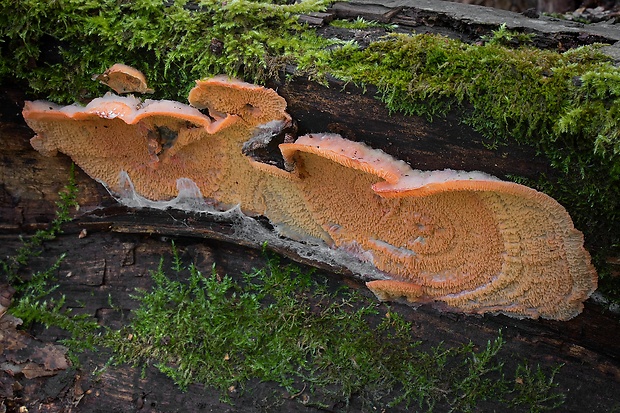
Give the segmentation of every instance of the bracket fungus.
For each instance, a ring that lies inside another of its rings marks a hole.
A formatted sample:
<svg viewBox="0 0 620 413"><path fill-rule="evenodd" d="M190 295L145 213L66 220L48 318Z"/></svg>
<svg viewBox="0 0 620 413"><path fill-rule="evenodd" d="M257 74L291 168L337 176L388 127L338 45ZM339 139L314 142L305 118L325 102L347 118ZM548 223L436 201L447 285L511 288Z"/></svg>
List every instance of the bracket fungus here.
<svg viewBox="0 0 620 413"><path fill-rule="evenodd" d="M103 183L114 195L122 194L128 184L139 195L153 201L167 201L178 195L178 183L192 182L206 202L220 210L237 205L248 215L265 215L279 235L313 244L323 243L374 265L385 277L366 283L381 301L403 297L412 302L440 302L451 308L470 313L502 313L514 316L566 320L578 314L597 284L597 276L579 233L565 209L551 197L524 186L500 180L481 172L443 171L417 171L381 151L331 134L304 135L293 142L279 145L286 169L256 161L243 153L249 142L266 142L292 124L283 98L270 89L220 77L198 81L189 96L190 106L178 102L142 100L108 94L83 107L75 106L60 107L43 101L27 102L23 112L26 122L36 133L31 145L44 156L64 152L91 177ZM207 109L207 116L197 109Z"/></svg>
<svg viewBox="0 0 620 413"><path fill-rule="evenodd" d="M334 135L301 136L295 143L280 145L285 159L299 176L308 207L338 248L352 246L370 256L375 266L390 275L390 279L367 282L367 286L382 300L404 297L413 302L440 301L466 312L500 312L518 316L570 319L581 311L583 302L597 286L597 275L583 246L583 235L574 228L571 218L563 207L549 196L524 186L499 180L482 172L440 171L418 171L382 152Z"/></svg>
<svg viewBox="0 0 620 413"><path fill-rule="evenodd" d="M132 67L121 63L117 63L112 66L102 73L93 75L92 79L108 86L118 94L131 93L154 93L154 90L148 87L146 79L143 73Z"/></svg>

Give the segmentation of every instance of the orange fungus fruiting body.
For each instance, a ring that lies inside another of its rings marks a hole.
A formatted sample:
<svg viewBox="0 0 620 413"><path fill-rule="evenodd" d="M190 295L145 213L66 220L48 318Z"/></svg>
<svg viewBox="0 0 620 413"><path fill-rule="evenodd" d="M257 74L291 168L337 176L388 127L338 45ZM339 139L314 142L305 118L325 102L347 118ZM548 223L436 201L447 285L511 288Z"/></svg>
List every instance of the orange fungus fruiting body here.
<svg viewBox="0 0 620 413"><path fill-rule="evenodd" d="M128 176L139 195L152 200L168 200L178 195L177 183L180 178L191 180L210 204L223 209L239 204L244 213L266 215L280 235L298 240L315 239L369 262L386 275L386 279L368 282L368 287L382 300L404 298L413 302L440 302L464 312L495 312L524 317L566 320L580 313L584 300L596 289L597 277L582 239L564 208L547 195L517 184L502 181L480 172L445 171L417 171L381 151L329 134L301 136L293 143L280 144L285 169L244 156L242 146L252 139L267 139L291 125L285 102L274 90L220 77L197 82L189 97L191 106L169 101L146 101L109 95L95 100L85 107L60 107L41 101L27 103L23 115L36 134L31 143L43 156L64 152L90 176L104 183L112 193L123 192L123 176Z"/></svg>
<svg viewBox="0 0 620 413"><path fill-rule="evenodd" d="M121 63L117 63L107 69L104 73L93 75L92 79L108 86L118 94L131 93L154 93L154 90L148 87L146 79L143 73L132 67Z"/></svg>

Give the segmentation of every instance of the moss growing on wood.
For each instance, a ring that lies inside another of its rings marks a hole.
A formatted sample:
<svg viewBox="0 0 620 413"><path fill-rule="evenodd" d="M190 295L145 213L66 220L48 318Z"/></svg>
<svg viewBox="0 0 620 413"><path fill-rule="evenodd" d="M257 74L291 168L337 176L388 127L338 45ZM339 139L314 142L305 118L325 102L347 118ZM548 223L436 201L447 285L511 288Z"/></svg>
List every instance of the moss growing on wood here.
<svg viewBox="0 0 620 413"><path fill-rule="evenodd" d="M204 276L195 265L184 266L174 247L172 271L166 271L162 265L152 274L156 283L154 290L139 293L140 306L127 330L112 332L104 339L105 345L112 347L117 361L138 363L153 362L183 388L196 381L219 388L224 398L253 378L277 383L291 394L313 395L303 404L326 407L342 402L347 406L357 397L368 411L417 404L423 410L473 411L485 400L533 411L551 410L563 404L565 396L558 391L554 378L560 368L554 369L549 376L538 366L535 373L527 363L520 363L514 371L519 380L512 380L505 376L508 370L500 358L504 341L501 335L476 351L472 343L451 347L440 344L426 351L412 334L413 325L388 308L380 308L348 289L332 292L295 266L281 265L277 257L269 257L265 268L244 276L244 282L235 281L230 277L218 277L214 269L210 276Z"/></svg>
<svg viewBox="0 0 620 413"><path fill-rule="evenodd" d="M368 411L419 406L421 411L478 411L488 403L507 409L541 412L554 409L566 403L560 367L550 369L512 360L501 334L477 347L473 343L424 345L415 335L415 327L392 309L344 288L336 290L295 266L281 264L277 257L268 257L265 267L243 275L221 276L212 268L205 274L194 264L184 264L181 252L173 245L171 268L162 261L152 274L154 287L136 294L139 305L125 325L118 329L100 325L89 314L75 315L67 307L67 300L53 284L57 265L22 285L10 309L12 314L22 318L26 324L37 323L66 330L62 343L69 347L74 362L78 361L77 355L84 351L111 352L107 365L132 365L145 368L152 365L170 377L183 389L195 383L201 383L219 391L224 401L237 391L252 393L252 381L269 382L306 406L348 412L350 403ZM278 391L272 403L282 399L282 392ZM109 300L110 308L123 312Z"/></svg>
<svg viewBox="0 0 620 413"><path fill-rule="evenodd" d="M435 35L393 35L362 50L355 47L343 47L334 52L331 67L333 74L346 80L378 86L383 100L391 110L431 118L441 116L456 106L464 115L462 120L484 134L488 146L496 147L511 140L534 147L548 158L551 165L562 173L551 182L544 176L538 183L517 177L513 179L547 192L566 206L579 228L586 233L589 245L603 254L617 253L620 242L620 116L620 71L595 47L584 47L563 53L529 48L510 49L492 41L484 45L472 45Z"/></svg>
<svg viewBox="0 0 620 413"><path fill-rule="evenodd" d="M158 0L138 0L130 2L81 0L60 0L52 2L0 0L0 81L25 80L37 95L65 103L100 96L107 88L91 80L91 76L120 61L143 71L156 91L155 97L183 100L195 79L223 73L260 83L273 76L286 64L296 64L300 73L321 81L327 73L358 84L374 84L380 88L382 98L390 109L431 118L444 115L449 108L457 108L464 114L462 120L482 133L492 148L510 140L535 147L560 172L559 177L526 183L550 194L566 206L593 252L601 257L596 263L600 270L605 255L620 256L620 143L618 119L620 104L620 71L595 47L585 47L561 53L524 47L515 49L504 46L506 39L527 43L527 37L512 34L501 28L474 45L434 35L393 35L375 42L363 50L354 43L321 38L312 30L298 23L295 14L323 10L329 2L323 0L306 0L290 5L283 1L235 0L224 2L214 0L162 2ZM367 22L356 21L351 27L368 26Z"/></svg>
<svg viewBox="0 0 620 413"><path fill-rule="evenodd" d="M300 33L304 27L297 22L296 14L322 10L329 2L325 0L306 0L290 5L283 1L265 2L249 0L235 0L224 2L216 0L202 0L198 2L175 1L163 4L161 0L139 0L127 2L82 0L78 1L63 0L44 2L33 0L18 1L2 0L0 4L0 37L3 41L0 68L0 78L27 80L33 90L55 101L67 103L100 95L105 89L91 81L91 74L101 73L113 63L121 62L134 66L145 73L151 85L155 86L158 96L183 100L195 79L223 73L256 81L266 77L274 59L286 54L281 39Z"/></svg>

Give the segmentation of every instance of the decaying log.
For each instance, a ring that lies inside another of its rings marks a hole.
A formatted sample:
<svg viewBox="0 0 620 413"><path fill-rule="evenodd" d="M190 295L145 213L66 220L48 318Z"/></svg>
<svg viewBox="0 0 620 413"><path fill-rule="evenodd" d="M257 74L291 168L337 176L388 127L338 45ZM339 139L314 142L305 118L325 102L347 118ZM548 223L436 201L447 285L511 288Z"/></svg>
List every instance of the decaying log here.
<svg viewBox="0 0 620 413"><path fill-rule="evenodd" d="M449 113L445 119L435 119L432 123L421 117L392 113L376 99L376 91L370 86L365 90L333 80L327 87L302 79L297 78L295 82L273 85L288 102L287 110L297 122L300 134L322 131L336 133L349 140L364 142L374 148L378 148L398 159L408 162L414 169L431 170L451 169L472 171L477 170L501 177L512 174L532 178L538 177L542 173L553 176L554 172L543 158L537 155L534 149L511 143L499 150L488 149L481 135L468 126L461 123L455 112Z"/></svg>
<svg viewBox="0 0 620 413"><path fill-rule="evenodd" d="M610 45L609 52L611 54L620 47L617 43L620 39L620 29L612 22L593 25L561 20L556 18L538 15L532 18L525 15L492 8L448 2L428 0L394 0L382 2L374 0L352 0L354 1L333 4L332 11L340 18L354 18L360 16L370 20L401 25L419 32L434 32L441 28L445 30L442 34L460 37L470 35L480 36L504 23L508 29L522 31L535 34L534 44L539 47L556 48L563 49L596 42Z"/></svg>
<svg viewBox="0 0 620 413"><path fill-rule="evenodd" d="M103 325L120 326L123 322L110 307L110 300L126 314L136 307L136 301L130 297L136 288L149 289L153 284L148 272L156 268L160 256L170 254L169 239L176 239L184 254L206 272L214 262L219 272L235 275L265 263L259 245L236 233L231 222L225 219L174 211L134 210L120 207L104 188L77 169L80 208L73 223L65 227L65 235L47 246L38 264L43 267L61 253L69 252L59 271L59 284L76 311L92 315ZM297 77L293 81L270 84L288 101L288 111L297 122L300 133L330 131L382 150L423 170L448 168L484 171L499 176L514 175L535 178L542 173L553 176L553 170L530 148L510 144L499 151L488 149L479 133L458 122L456 112L432 123L422 118L389 113L370 86L365 90L330 79L329 88ZM502 316L475 317L443 313L424 306L416 310L395 303L393 308L414 324L416 336L424 341L450 344L471 341L482 346L502 329L508 350L516 360L525 358L547 366L563 363L562 386L572 390L563 412L604 411L620 406L620 317L589 300L583 314L568 322L517 320ZM234 409L219 403L219 396L201 386L192 386L184 395L163 375L150 367L143 378L139 369L109 368L95 381L88 374L104 366L108 358L106 354L85 354L83 370L26 380L0 376L0 388L14 388L18 382L24 402L43 401L41 411L60 411L72 402L72 411L159 411L213 409ZM309 16L309 23L320 25L332 17L358 17L406 26L420 32L438 32L462 38L488 32L504 21L509 28L535 33L537 45L558 49L600 41L612 44L605 51L619 57L620 29L607 24L588 26L546 18L532 19L512 13L457 4L418 0L384 2L358 0L335 4L327 15ZM33 136L19 116L24 98L20 89L5 85L0 99L0 254L8 256L19 246L18 236L32 234L34 230L45 227L53 217L58 193L68 180L71 162L65 155L46 159L33 150L28 141ZM362 284L343 267L328 265L275 244L269 248L295 261L325 270L317 275L363 290ZM53 342L65 336L60 330L36 328L30 332L41 342ZM276 411L310 411L297 402L287 399ZM267 394L275 389L255 383L258 394ZM256 224L268 228L268 224L259 218ZM78 235L85 228L88 235L80 239Z"/></svg>
<svg viewBox="0 0 620 413"><path fill-rule="evenodd" d="M148 273L157 267L161 255L170 258L170 239L175 239L184 259L195 264L199 270L207 273L215 262L218 274L234 276L265 264L261 251L211 239L201 239L198 231L192 237L178 236L181 216L161 216L139 213L117 225L116 232L90 226L89 234L83 238L77 237L84 224L79 220L66 227L63 235L47 245L46 250L33 269L43 267L62 253L68 253L58 272L59 290L68 297L67 305L76 313L92 315L103 325L119 328L138 304L131 296L137 288L148 290L154 284ZM563 363L562 374L556 378L564 388L570 389L569 402L561 411L579 412L592 406L602 411L618 402L620 372L617 331L608 327L617 323L617 317L603 313L596 306L588 305L584 314L569 322L518 320L502 316L473 317L438 312L426 306L415 310L405 305L393 304L392 309L414 324L413 335L426 343L451 345L471 341L482 347L501 330L505 341L505 354L513 355L515 363L525 358L533 365L554 366ZM126 367L107 367L100 376L93 377L87 372L106 364L109 353L87 353L82 356L83 367L76 373L63 373L50 378L17 379L25 388L24 401L45 400L49 411L58 411L62 402L77 402L77 411L105 411L113 407L127 411L139 411L140 403L162 411L173 411L177 405L195 406L200 403L236 410L219 404L219 394L202 386L191 386L187 393L182 393L165 377L150 367L143 379L140 369ZM233 395L235 403L241 403L251 394L257 397L277 390L277 397L287 402L275 411L315 411L294 403L290 404L280 390L256 383L250 383L250 390ZM345 282L353 288L362 288L361 284L350 278L331 273L321 272L314 275L320 283L326 280L336 285ZM40 342L54 342L66 336L58 329L38 328L30 331ZM19 243L14 235L5 235L0 238L4 251L16 248ZM158 233L144 234L144 228L159 228ZM140 227L129 224L131 220L141 222Z"/></svg>
<svg viewBox="0 0 620 413"><path fill-rule="evenodd" d="M186 257L206 272L214 262L221 274L239 274L261 266L264 261L259 245L236 236L231 222L206 215L187 214L181 211L133 210L121 207L96 183L77 170L81 207L75 220L65 228L65 235L47 245L39 265L47 265L63 251L69 254L59 270L59 283L75 312L90 314L103 324L117 327L123 324L116 309L110 308L110 301L126 315L137 306L130 296L136 288L149 289L153 284L148 272L157 267L159 257L170 253L169 239L175 239ZM570 322L516 320L501 316L476 317L441 313L426 307L415 309L394 303L394 308L416 326L415 335L430 343L444 342L454 344L471 340L482 345L501 329L507 341L507 349L518 358L527 358L533 363L548 365L564 363L562 384L572 389L579 388L579 402L572 401L567 411L579 411L592 405L602 409L617 403L620 386L620 349L618 342L617 317L593 303L587 303L584 313ZM77 411L102 411L101 400L106 400L106 408L138 409L145 404L164 412L174 408L169 401L179 398L181 404L194 408L199 405L225 408L208 388L193 385L183 397L170 381L152 368L141 379L140 370L122 368L109 368L97 382L89 378L87 371L21 380L26 401L45 399L49 401L48 411L59 411L61 404L71 401L77 404ZM71 163L67 157L43 158L29 147L28 140L33 134L20 122L0 124L0 135L7 144L1 149L2 157L3 196L0 210L3 218L2 255L7 256L19 246L18 233L27 234L49 222L55 207L56 194L67 181ZM364 290L361 284L339 267L322 266L328 273L316 274ZM52 342L64 336L62 331L36 329L31 332L42 342ZM107 354L83 355L86 365L95 368L106 363ZM289 250L271 247L296 261L318 266L323 264L296 255ZM286 402L280 411L301 411L301 405ZM274 390L257 383L252 390L260 394ZM87 237L78 237L83 228L87 230ZM16 205L19 213L12 212Z"/></svg>

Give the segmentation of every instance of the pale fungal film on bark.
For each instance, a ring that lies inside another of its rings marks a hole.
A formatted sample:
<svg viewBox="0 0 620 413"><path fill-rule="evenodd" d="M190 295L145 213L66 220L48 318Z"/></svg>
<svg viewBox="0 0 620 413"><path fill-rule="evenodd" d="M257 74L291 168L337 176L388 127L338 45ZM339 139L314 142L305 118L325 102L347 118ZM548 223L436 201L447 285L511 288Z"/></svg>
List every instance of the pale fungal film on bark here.
<svg viewBox="0 0 620 413"><path fill-rule="evenodd" d="M189 96L190 105L169 101L153 101L107 94L83 107L75 105L62 107L43 101L27 102L22 115L36 134L31 145L45 157L64 152L91 177L103 183L109 191L132 206L169 202L188 191L200 200L182 205L204 205L223 210L236 206L247 216L266 215L280 236L314 245L320 242L377 268L382 278L366 283L381 301L404 298L413 303L439 302L452 309L470 313L504 313L512 316L566 320L576 316L597 285L597 274L583 245L583 237L564 208L551 197L521 185L503 181L481 172L444 171L419 171L381 151L331 134L313 134L300 137L294 142L279 144L286 168L257 161L243 153L244 144L263 144L292 124L284 100L274 90L223 77L197 81Z"/></svg>

